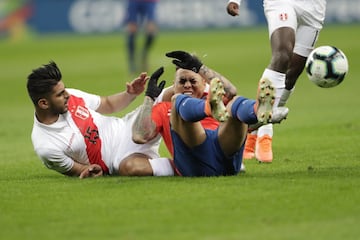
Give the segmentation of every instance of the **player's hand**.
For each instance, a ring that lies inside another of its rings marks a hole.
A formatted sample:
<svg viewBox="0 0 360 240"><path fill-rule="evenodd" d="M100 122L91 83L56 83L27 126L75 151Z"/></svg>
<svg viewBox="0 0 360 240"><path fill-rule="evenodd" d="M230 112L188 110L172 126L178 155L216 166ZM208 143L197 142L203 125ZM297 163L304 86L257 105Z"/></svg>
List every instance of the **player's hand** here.
<svg viewBox="0 0 360 240"><path fill-rule="evenodd" d="M148 83L147 89L145 95L148 96L154 100L155 100L155 98L159 96L164 87L167 81L163 80L158 84L157 85L158 80L163 73L165 68L161 67L158 69L152 74Z"/></svg>
<svg viewBox="0 0 360 240"><path fill-rule="evenodd" d="M231 2L227 5L227 13L232 16L238 16L239 14L239 5L237 3Z"/></svg>
<svg viewBox="0 0 360 240"><path fill-rule="evenodd" d="M103 172L101 166L97 164L92 164L88 166L81 172L81 173L79 177L80 179L92 177L98 177L103 175Z"/></svg>
<svg viewBox="0 0 360 240"><path fill-rule="evenodd" d="M126 83L127 93L137 95L141 94L145 89L145 86L146 82L149 78L146 73L141 73L140 75L131 82L129 84L128 82Z"/></svg>
<svg viewBox="0 0 360 240"><path fill-rule="evenodd" d="M174 51L166 53L166 56L172 58L176 58L172 61L177 67L181 68L191 70L197 73L198 73L202 65L203 65L201 61L195 56L188 53L184 51Z"/></svg>

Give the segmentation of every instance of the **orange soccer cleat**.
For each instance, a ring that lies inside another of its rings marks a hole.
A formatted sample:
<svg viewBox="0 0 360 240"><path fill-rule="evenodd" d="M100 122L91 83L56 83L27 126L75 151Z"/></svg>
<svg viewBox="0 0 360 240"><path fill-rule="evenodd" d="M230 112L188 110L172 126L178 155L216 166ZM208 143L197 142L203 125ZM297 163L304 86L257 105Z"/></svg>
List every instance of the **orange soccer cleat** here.
<svg viewBox="0 0 360 240"><path fill-rule="evenodd" d="M268 136L270 135L265 134L265 135L261 137L257 137L257 139L255 149L255 155L256 159L260 162L267 163L271 163L273 158L272 145L272 137Z"/></svg>
<svg viewBox="0 0 360 240"><path fill-rule="evenodd" d="M248 133L247 136L247 138L245 144L243 155L243 159L247 159L245 160L251 159L255 157L255 148L257 136L256 134L252 134Z"/></svg>

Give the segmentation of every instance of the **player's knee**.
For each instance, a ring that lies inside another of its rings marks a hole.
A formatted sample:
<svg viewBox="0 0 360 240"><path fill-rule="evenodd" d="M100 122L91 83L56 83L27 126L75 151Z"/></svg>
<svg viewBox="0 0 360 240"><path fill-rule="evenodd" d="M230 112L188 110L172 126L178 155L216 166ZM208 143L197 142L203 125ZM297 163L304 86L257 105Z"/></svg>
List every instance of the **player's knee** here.
<svg viewBox="0 0 360 240"><path fill-rule="evenodd" d="M119 174L122 176L151 176L152 174L152 170L150 164L148 163L148 159L129 158L124 160L120 163L119 170Z"/></svg>

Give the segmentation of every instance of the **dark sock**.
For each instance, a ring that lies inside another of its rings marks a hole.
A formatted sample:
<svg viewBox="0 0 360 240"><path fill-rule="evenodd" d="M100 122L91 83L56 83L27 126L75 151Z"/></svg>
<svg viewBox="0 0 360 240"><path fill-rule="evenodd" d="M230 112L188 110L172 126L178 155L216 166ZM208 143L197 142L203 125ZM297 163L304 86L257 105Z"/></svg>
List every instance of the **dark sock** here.
<svg viewBox="0 0 360 240"><path fill-rule="evenodd" d="M127 43L128 57L129 67L131 72L135 72L136 71L135 56L135 38L136 34L134 33L129 33L127 37Z"/></svg>

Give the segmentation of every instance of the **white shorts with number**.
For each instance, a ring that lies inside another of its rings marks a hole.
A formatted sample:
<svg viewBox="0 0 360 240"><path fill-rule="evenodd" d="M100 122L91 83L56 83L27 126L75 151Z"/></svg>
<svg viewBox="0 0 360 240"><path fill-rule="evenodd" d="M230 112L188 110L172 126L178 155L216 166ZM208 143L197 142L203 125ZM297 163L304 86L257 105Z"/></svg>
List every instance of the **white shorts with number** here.
<svg viewBox="0 0 360 240"><path fill-rule="evenodd" d="M269 38L275 30L282 27L289 27L295 30L296 34L296 41L294 51L296 54L307 57L313 49L318 37L319 32L322 28L325 17L326 5L326 0L263 0L264 7L264 11L268 24Z"/></svg>

